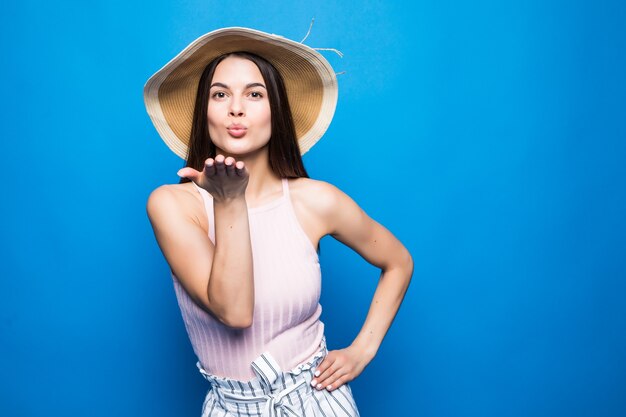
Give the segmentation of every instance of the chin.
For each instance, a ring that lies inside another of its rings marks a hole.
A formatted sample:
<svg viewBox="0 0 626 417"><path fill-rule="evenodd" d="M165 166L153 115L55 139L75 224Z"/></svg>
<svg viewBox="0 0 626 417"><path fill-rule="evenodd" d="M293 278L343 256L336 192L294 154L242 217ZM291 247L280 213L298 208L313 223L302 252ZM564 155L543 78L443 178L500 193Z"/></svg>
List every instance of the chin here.
<svg viewBox="0 0 626 417"><path fill-rule="evenodd" d="M269 144L266 144L261 147L245 146L227 146L221 147L216 144L217 149L217 153L220 154L231 156L237 159L243 157L252 155L267 150Z"/></svg>

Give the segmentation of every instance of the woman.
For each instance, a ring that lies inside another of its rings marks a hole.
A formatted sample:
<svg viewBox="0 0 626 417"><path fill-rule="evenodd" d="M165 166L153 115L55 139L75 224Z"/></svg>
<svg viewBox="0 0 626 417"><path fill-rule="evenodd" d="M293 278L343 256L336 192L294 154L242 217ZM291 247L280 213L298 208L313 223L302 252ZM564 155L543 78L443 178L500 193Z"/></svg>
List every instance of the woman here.
<svg viewBox="0 0 626 417"><path fill-rule="evenodd" d="M188 162L179 172L181 184L161 186L151 193L146 207L157 241L170 267L180 308L198 361L199 370L212 386L204 402L203 416L233 415L359 416L348 382L356 378L373 358L396 313L409 284L413 260L404 246L386 229L367 216L351 198L329 183L309 179L300 156L322 136L334 114L337 92L335 75L327 61L310 47L277 36L242 28L230 28L212 32L196 40L147 82L145 89L146 106L155 126L170 148ZM383 271L364 325L353 343L344 349L327 351L319 302L321 278L317 250L320 238L331 234Z"/></svg>

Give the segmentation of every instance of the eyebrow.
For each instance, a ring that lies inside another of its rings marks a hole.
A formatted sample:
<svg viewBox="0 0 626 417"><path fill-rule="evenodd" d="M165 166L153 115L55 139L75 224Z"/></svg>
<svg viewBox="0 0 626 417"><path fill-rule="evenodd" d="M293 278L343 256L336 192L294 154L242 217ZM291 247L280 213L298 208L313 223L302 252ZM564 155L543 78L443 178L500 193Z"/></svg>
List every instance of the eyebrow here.
<svg viewBox="0 0 626 417"><path fill-rule="evenodd" d="M254 87L261 87L265 89L267 88L261 83L250 83L245 86L246 90L247 89ZM225 84L219 82L214 82L209 88L218 87L229 89L229 87Z"/></svg>

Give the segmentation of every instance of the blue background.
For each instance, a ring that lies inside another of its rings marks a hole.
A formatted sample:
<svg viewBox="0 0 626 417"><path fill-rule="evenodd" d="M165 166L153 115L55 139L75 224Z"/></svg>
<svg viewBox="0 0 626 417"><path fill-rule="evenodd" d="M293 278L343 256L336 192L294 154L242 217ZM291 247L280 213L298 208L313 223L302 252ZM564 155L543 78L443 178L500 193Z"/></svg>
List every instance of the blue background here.
<svg viewBox="0 0 626 417"><path fill-rule="evenodd" d="M414 278L399 313L375 359L351 386L363 416L626 416L626 4L622 1L392 1L236 2L188 1L3 2L0 7L2 160L0 331L0 416L198 416L208 386L195 367L195 359L183 325L166 264L156 244L144 210L147 196L158 185L175 182L182 162L164 146L145 112L141 90L146 80L196 37L221 26L247 26L301 40L316 17L307 45L340 49L346 57L325 53L339 75L340 96L335 118L325 137L304 158L311 176L336 184L407 245L415 260ZM322 240L323 312L330 349L345 347L359 331L377 282L378 271L330 237Z"/></svg>

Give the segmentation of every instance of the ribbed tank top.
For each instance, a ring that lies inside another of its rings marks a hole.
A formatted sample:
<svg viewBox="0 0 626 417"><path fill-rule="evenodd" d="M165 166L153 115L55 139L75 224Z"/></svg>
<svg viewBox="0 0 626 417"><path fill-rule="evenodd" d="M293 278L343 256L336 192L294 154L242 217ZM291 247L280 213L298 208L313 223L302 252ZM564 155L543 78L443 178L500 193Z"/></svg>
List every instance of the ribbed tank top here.
<svg viewBox="0 0 626 417"><path fill-rule="evenodd" d="M226 326L196 305L187 293L176 276L172 273L175 291L185 326L195 353L205 370L213 375L246 381L253 379L255 375L250 365L260 354L269 351L284 371L288 370L313 356L321 342L324 332L324 324L319 320L322 310L319 301L321 289L321 273L318 255L312 243L300 225L291 202L287 178L282 180L283 193L281 197L261 206L248 209L249 224L252 249L255 296L254 316L251 327L244 329L236 329ZM210 193L193 183L202 196L207 214L209 239L215 244L213 201Z"/></svg>

